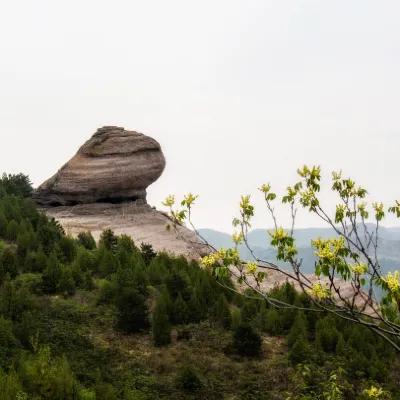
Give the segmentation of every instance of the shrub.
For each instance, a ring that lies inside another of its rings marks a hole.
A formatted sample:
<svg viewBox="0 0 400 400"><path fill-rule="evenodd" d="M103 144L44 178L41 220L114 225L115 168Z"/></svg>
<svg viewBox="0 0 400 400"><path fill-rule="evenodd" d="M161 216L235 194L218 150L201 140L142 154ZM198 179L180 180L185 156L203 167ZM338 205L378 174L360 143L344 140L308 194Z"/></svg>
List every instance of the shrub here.
<svg viewBox="0 0 400 400"><path fill-rule="evenodd" d="M178 375L177 380L177 384L178 388L182 389L187 392L192 393L198 392L203 388L203 384L198 374L195 369L191 366L184 366Z"/></svg>
<svg viewBox="0 0 400 400"><path fill-rule="evenodd" d="M247 323L241 323L236 329L234 333L234 340L233 344L234 348L240 355L252 357L260 355L261 352L262 342L261 336Z"/></svg>

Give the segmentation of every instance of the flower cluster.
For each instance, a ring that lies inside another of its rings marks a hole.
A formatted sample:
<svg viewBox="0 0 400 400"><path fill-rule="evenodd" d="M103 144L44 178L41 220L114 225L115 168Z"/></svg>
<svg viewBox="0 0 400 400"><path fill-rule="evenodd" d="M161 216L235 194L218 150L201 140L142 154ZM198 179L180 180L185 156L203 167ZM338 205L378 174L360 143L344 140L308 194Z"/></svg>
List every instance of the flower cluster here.
<svg viewBox="0 0 400 400"><path fill-rule="evenodd" d="M359 262L352 266L350 266L351 270L357 275L361 275L367 272L368 268L366 264L362 262Z"/></svg>
<svg viewBox="0 0 400 400"><path fill-rule="evenodd" d="M331 296L331 292L330 291L327 287L327 284L324 288L321 283L322 282L318 282L312 285L312 289L307 290L307 291L310 295L315 297L320 300L322 300L330 297Z"/></svg>
<svg viewBox="0 0 400 400"><path fill-rule="evenodd" d="M399 271L396 270L394 276L393 276L391 272L388 273L386 277L386 278L381 277L381 280L387 284L389 289L392 293L396 292L400 287L399 278Z"/></svg>
<svg viewBox="0 0 400 400"><path fill-rule="evenodd" d="M326 259L330 260L335 258L338 254L339 250L343 247L344 243L344 237L341 236L340 239L336 238L324 240L320 237L316 240L312 240L312 245L317 248L318 251L315 251L314 254L321 259Z"/></svg>

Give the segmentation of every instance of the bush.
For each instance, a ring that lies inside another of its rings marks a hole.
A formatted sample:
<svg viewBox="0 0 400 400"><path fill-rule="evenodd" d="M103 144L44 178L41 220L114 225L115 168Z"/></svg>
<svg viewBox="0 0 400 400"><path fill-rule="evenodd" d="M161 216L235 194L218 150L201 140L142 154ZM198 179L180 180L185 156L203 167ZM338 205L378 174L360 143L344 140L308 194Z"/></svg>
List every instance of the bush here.
<svg viewBox="0 0 400 400"><path fill-rule="evenodd" d="M203 388L203 384L198 374L192 366L184 366L178 375L177 380L177 384L178 388L182 389L187 392L192 393L198 392Z"/></svg>
<svg viewBox="0 0 400 400"><path fill-rule="evenodd" d="M240 355L252 357L259 356L261 352L262 342L261 336L247 323L241 323L237 328L234 333L234 340L233 344L234 348Z"/></svg>

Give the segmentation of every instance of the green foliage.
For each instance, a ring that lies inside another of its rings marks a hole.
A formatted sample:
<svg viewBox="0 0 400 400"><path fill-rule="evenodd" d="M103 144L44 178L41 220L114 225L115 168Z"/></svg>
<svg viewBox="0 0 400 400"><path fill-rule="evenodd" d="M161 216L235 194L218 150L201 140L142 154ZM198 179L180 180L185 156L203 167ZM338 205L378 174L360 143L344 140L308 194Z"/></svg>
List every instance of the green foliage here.
<svg viewBox="0 0 400 400"><path fill-rule="evenodd" d="M232 320L232 318L228 302L224 294L222 293L221 293L216 304L215 312L216 316L221 323L223 327L227 329L231 326Z"/></svg>
<svg viewBox="0 0 400 400"><path fill-rule="evenodd" d="M16 175L8 174L8 175L4 173L0 179L0 193L4 192L11 195L22 197L26 197L30 195L33 189L32 184L28 176L21 173Z"/></svg>
<svg viewBox="0 0 400 400"><path fill-rule="evenodd" d="M190 318L189 311L188 307L186 303L183 299L181 293L179 292L177 297L173 305L172 316L172 321L176 324L185 324L189 322Z"/></svg>
<svg viewBox="0 0 400 400"><path fill-rule="evenodd" d="M100 239L99 244L104 246L105 248L113 253L115 253L117 249L118 239L117 237L111 229L108 229L103 231L100 237Z"/></svg>
<svg viewBox="0 0 400 400"><path fill-rule="evenodd" d="M157 254L154 250L151 244L143 243L141 243L140 250L142 256L147 266L150 265L151 261L157 256Z"/></svg>
<svg viewBox="0 0 400 400"><path fill-rule="evenodd" d="M198 374L192 366L188 365L183 367L178 376L176 382L178 387L189 393L194 393L198 392L202 389L203 385L201 380Z"/></svg>
<svg viewBox="0 0 400 400"><path fill-rule="evenodd" d="M19 224L14 220L10 220L7 225L5 237L9 240L12 241L16 241L17 238L20 230Z"/></svg>
<svg viewBox="0 0 400 400"><path fill-rule="evenodd" d="M86 249L88 250L92 250L96 248L96 244L95 240L92 235L90 231L85 231L87 232L82 232L78 233L78 235L77 239L78 243Z"/></svg>
<svg viewBox="0 0 400 400"><path fill-rule="evenodd" d="M159 295L152 315L152 325L153 341L156 346L162 346L167 345L171 343L171 326L170 324L165 301L164 296Z"/></svg>
<svg viewBox="0 0 400 400"><path fill-rule="evenodd" d="M233 336L234 340L233 344L234 348L240 355L245 356L251 357L258 356L261 354L262 341L261 337L249 324L245 323L241 323L236 329Z"/></svg>
<svg viewBox="0 0 400 400"><path fill-rule="evenodd" d="M146 297L134 288L124 288L117 296L116 305L118 310L117 315L118 327L127 333L145 330L149 328L149 312Z"/></svg>

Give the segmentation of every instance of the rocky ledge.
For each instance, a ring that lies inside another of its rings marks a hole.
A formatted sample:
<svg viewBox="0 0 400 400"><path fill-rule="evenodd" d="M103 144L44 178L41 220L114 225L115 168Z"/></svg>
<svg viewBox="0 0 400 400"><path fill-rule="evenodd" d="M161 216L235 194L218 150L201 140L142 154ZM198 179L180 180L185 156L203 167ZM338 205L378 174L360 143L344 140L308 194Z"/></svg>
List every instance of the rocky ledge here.
<svg viewBox="0 0 400 400"><path fill-rule="evenodd" d="M139 200L146 203L146 188L160 177L165 167L166 162L160 144L154 139L141 133L133 131L128 131L121 127L113 126L106 126L99 129L57 173L43 183L34 192L33 197L40 205L55 206L62 206L92 203L119 203Z"/></svg>

